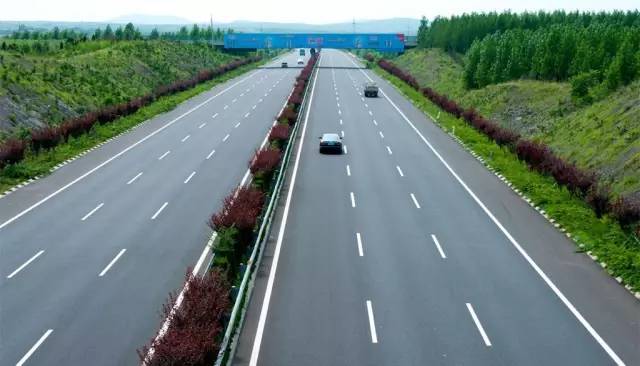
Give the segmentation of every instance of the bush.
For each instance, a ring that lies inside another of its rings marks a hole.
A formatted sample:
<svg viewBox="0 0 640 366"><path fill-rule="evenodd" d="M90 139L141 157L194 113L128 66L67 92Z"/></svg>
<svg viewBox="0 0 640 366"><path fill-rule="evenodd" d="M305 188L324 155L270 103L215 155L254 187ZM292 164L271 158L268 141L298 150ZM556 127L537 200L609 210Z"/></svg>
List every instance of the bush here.
<svg viewBox="0 0 640 366"><path fill-rule="evenodd" d="M634 225L640 223L640 198L637 196L633 197L629 197L621 196L613 203L612 208L612 214L618 221L622 227L629 229Z"/></svg>
<svg viewBox="0 0 640 366"><path fill-rule="evenodd" d="M610 188L606 185L598 184L594 184L590 189L586 197L587 203L591 206L595 213L598 218L600 218L606 213L610 210Z"/></svg>
<svg viewBox="0 0 640 366"><path fill-rule="evenodd" d="M271 142L277 144L278 147L282 148L288 139L290 134L290 129L288 125L282 124L277 124L271 128L268 139Z"/></svg>
<svg viewBox="0 0 640 366"><path fill-rule="evenodd" d="M297 120L298 115L296 111L291 107L286 107L281 113L278 119L279 122L288 123L289 125L293 125Z"/></svg>
<svg viewBox="0 0 640 366"><path fill-rule="evenodd" d="M0 147L0 168L10 164L14 164L19 162L24 158L25 150L25 145L24 141L16 139L9 139L3 143Z"/></svg>
<svg viewBox="0 0 640 366"><path fill-rule="evenodd" d="M167 319L171 322L165 334L154 343L154 340L137 351L141 363L146 362L147 366L184 365L211 365L215 362L220 346L220 337L224 329L224 321L228 315L231 304L229 296L229 286L222 273L217 270L209 272L202 277L192 275L190 270L186 274L185 289L181 306L172 313L173 307L176 301L176 295L171 293L163 308L163 320ZM146 360L152 346L154 350L153 356Z"/></svg>
<svg viewBox="0 0 640 366"><path fill-rule="evenodd" d="M214 214L211 218L209 224L212 229L217 231L223 228L235 227L241 231L252 231L256 225L257 219L261 212L264 200L264 193L254 188L246 187L242 187L237 190L235 194L231 194L224 199L222 208L219 213Z"/></svg>
<svg viewBox="0 0 640 366"><path fill-rule="evenodd" d="M282 155L280 149L266 148L256 152L255 156L250 162L250 170L254 178L253 182L255 186L263 191L268 191L273 173L280 160Z"/></svg>
<svg viewBox="0 0 640 366"><path fill-rule="evenodd" d="M53 148L60 142L61 138L61 132L58 127L50 126L39 128L31 131L31 145L34 152L37 153L42 149L48 150Z"/></svg>

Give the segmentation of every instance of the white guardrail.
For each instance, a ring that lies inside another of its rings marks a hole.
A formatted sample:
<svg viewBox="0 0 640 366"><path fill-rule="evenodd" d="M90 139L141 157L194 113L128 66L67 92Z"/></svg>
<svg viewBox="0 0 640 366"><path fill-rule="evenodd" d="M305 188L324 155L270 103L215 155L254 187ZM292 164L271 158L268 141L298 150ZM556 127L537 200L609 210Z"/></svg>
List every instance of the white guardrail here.
<svg viewBox="0 0 640 366"><path fill-rule="evenodd" d="M319 62L317 60L306 86L302 104L285 150L276 181L271 193L271 197L255 240L252 253L246 265L241 284L238 289L232 312L219 351L215 366L230 365L234 357L240 332L244 323L247 308L250 301L255 282L255 274L260 265L263 250L268 240L276 209L276 205L279 199L291 155L299 127L302 121L305 111L308 107L308 94L313 82L313 75L317 70Z"/></svg>

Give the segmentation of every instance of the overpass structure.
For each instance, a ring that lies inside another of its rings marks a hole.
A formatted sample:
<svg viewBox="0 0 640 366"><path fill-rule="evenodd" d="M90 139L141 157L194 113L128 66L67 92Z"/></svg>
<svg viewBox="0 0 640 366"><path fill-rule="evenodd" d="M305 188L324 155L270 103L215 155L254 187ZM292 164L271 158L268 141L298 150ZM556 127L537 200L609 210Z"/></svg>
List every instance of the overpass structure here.
<svg viewBox="0 0 640 366"><path fill-rule="evenodd" d="M373 49L382 52L402 52L405 47L405 38L404 34L398 33L353 33L349 34L345 33L234 33L224 35L224 49L279 49L302 48L324 48L347 49Z"/></svg>

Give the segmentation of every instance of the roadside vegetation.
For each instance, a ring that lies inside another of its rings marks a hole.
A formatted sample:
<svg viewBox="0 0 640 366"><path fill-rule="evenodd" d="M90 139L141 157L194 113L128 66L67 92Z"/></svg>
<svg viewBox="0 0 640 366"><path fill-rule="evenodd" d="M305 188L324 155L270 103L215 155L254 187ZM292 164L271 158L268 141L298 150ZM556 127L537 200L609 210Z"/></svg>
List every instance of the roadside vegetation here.
<svg viewBox="0 0 640 366"><path fill-rule="evenodd" d="M174 308L177 296L171 294L163 309L163 319L170 319L170 324L164 335L155 338L147 345L138 350L140 361L146 361L146 365L212 365L220 353L224 364L229 356L228 349L220 349L225 346L223 332L232 321L236 321L231 336L237 330L240 313L235 314L236 319L230 319L233 303L238 302L241 309L246 299L246 292L238 293L240 286L247 271L255 271L255 261L250 264L254 268L248 268L247 264L258 243L259 228L267 218L267 204L275 193L277 176L285 166L284 151L292 142L291 131L298 122L298 114L317 58L313 56L297 78L291 94L280 115L276 116L277 123L271 129L268 135L268 145L256 152L248 164L252 177L250 185L236 188L225 198L220 209L209 218L208 224L218 235L212 249L214 256L211 267L203 279L187 276L184 289L184 298L190 300L186 307L184 303L178 308ZM154 354L149 356L150 348L154 348ZM194 280L197 285L192 291ZM179 322L174 326L174 318Z"/></svg>
<svg viewBox="0 0 640 366"><path fill-rule="evenodd" d="M26 180L48 173L53 167L100 143L109 139L160 113L173 109L181 102L207 90L217 84L242 73L253 67L261 59L260 55L242 58L237 58L213 69L203 70L188 79L176 81L170 84L157 87L151 93L117 104L107 106L64 121L60 124L31 129L25 136L9 138L0 145L0 192Z"/></svg>
<svg viewBox="0 0 640 366"><path fill-rule="evenodd" d="M640 221L640 202L633 196L622 196L612 199L608 185L600 181L590 172L562 159L543 143L525 138L518 133L484 117L473 108L464 108L454 100L428 87L422 87L415 77L387 60L379 59L376 71L389 80L414 102L416 106L431 115L440 115L440 110L445 112L436 121L446 131L455 133L464 143L481 156L497 171L501 173L556 221L574 235L573 239L580 243L580 251L587 251L600 261L607 264L606 270L612 275L620 278L633 290L640 290L640 241L638 237L638 225ZM367 59L372 60L374 56L368 55Z"/></svg>

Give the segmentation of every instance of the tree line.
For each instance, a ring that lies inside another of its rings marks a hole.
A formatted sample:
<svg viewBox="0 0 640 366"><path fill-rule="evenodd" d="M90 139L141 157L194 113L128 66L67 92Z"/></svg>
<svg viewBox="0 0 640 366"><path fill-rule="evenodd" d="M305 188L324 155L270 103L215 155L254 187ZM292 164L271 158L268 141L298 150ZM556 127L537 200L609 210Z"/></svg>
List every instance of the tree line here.
<svg viewBox="0 0 640 366"><path fill-rule="evenodd" d="M435 47L457 52L464 53L469 49L474 41L483 38L488 35L513 29L530 30L536 30L542 28L547 28L553 25L572 25L586 28L593 24L608 25L622 27L640 27L640 14L638 10L633 11L595 12L566 12L561 10L552 12L525 12L520 14L508 12L472 13L447 18L437 17L429 24L424 18L418 33L418 42L421 47Z"/></svg>
<svg viewBox="0 0 640 366"><path fill-rule="evenodd" d="M119 41L149 39L159 39L177 41L208 41L212 39L217 40L221 40L225 33L233 33L233 29L229 28L228 29L214 28L210 26L202 27L195 24L190 28L183 26L176 32L159 32L156 27L147 35L143 35L141 31L131 23L127 23L124 27L120 26L114 29L108 24L104 29L96 28L93 33L87 32L77 31L73 29L62 29L55 27L49 31L28 30L23 26L6 38L8 39L23 40L60 40L73 41L104 40Z"/></svg>
<svg viewBox="0 0 640 366"><path fill-rule="evenodd" d="M638 76L640 67L640 26L623 26L616 24L593 23L586 27L574 24L555 24L548 27L534 30L524 29L513 29L502 32L497 32L473 42L466 55L464 75L465 85L470 88L482 87L489 84L522 78L559 81L572 80L574 96L581 97L586 96L590 88L600 85L607 90L613 90L622 85L628 84Z"/></svg>

